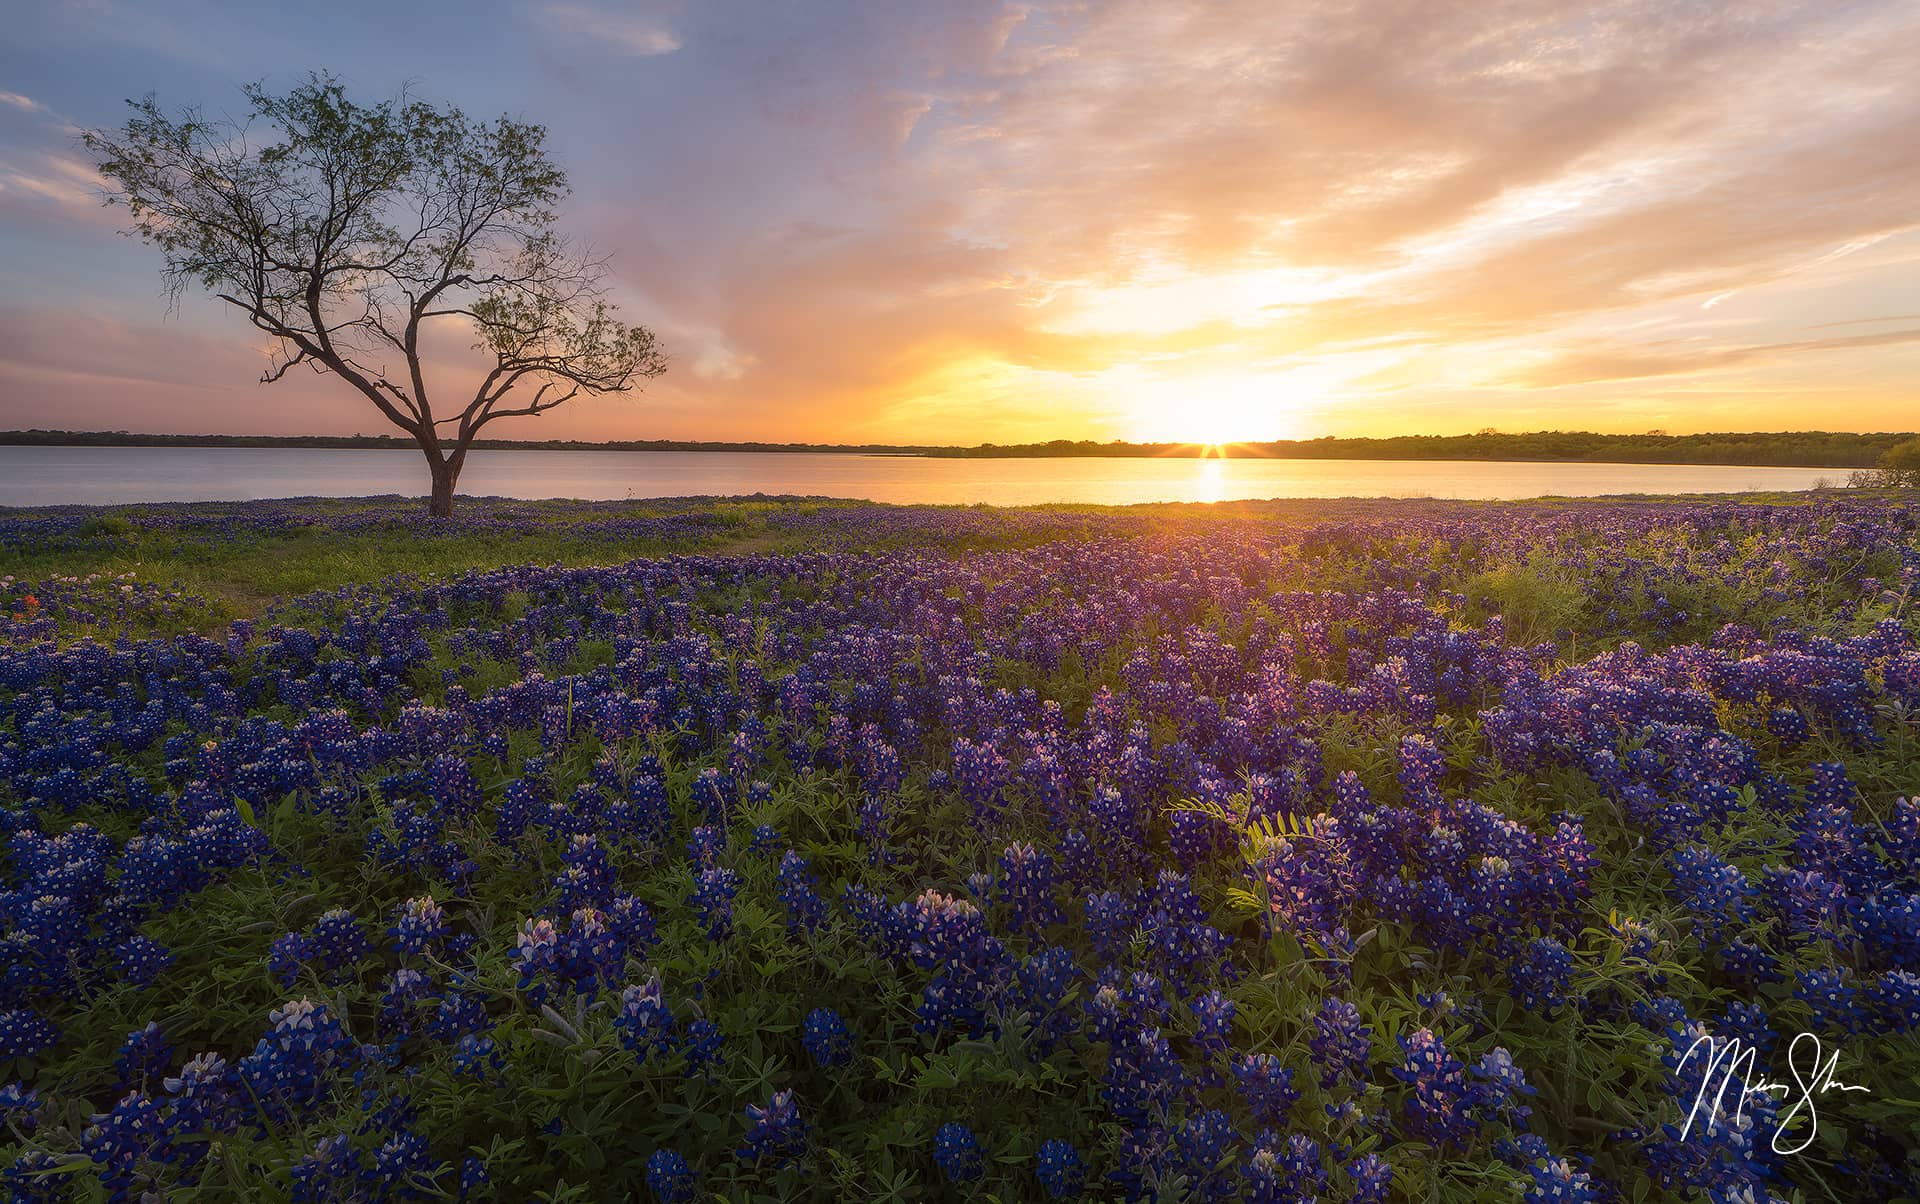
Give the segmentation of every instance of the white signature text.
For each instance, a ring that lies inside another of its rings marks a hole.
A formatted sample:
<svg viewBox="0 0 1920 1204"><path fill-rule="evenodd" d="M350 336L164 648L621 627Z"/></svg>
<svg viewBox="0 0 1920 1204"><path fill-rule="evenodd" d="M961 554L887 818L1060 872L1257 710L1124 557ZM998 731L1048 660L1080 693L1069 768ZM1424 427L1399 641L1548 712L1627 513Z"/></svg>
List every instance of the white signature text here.
<svg viewBox="0 0 1920 1204"><path fill-rule="evenodd" d="M1682 1071L1697 1054L1703 1060L1700 1083L1680 1134L1684 1141L1705 1108L1704 1131L1714 1133L1729 1092L1734 1093L1734 1123L1743 1123L1748 1095L1757 1091L1777 1095L1785 1106L1772 1139L1773 1152L1787 1156L1802 1151L1816 1138L1818 1127L1817 1098L1829 1091L1864 1092L1869 1088L1840 1081L1835 1074L1840 1051L1825 1054L1819 1036L1803 1031L1792 1040L1786 1056L1791 1083L1754 1076L1758 1050L1736 1037L1722 1039L1703 1034L1683 1054L1675 1072ZM1787 1130L1803 1113L1809 1123L1796 1142Z"/></svg>

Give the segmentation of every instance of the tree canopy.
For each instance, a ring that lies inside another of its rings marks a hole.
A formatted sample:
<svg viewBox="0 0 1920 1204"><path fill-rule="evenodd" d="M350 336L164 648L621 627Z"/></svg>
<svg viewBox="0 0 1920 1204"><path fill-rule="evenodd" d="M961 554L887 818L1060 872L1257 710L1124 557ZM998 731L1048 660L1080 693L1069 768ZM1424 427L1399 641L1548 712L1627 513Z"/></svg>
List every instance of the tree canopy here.
<svg viewBox="0 0 1920 1204"><path fill-rule="evenodd" d="M115 201L128 207L134 234L162 250L169 295L198 286L232 306L279 343L262 381L271 384L299 365L340 377L421 447L433 477L432 514L451 514L453 486L477 432L498 418L539 415L585 393L621 392L667 369L653 331L622 321L608 295L608 264L558 233L556 205L568 192L565 173L546 153L544 127L505 117L483 122L405 94L371 105L355 102L333 76L318 72L284 95L250 84L244 118L212 120L194 108L170 114L151 96L134 102L124 127L82 135ZM430 385L422 354L423 335L435 322L465 322L486 367L477 387L449 388L450 402Z"/></svg>

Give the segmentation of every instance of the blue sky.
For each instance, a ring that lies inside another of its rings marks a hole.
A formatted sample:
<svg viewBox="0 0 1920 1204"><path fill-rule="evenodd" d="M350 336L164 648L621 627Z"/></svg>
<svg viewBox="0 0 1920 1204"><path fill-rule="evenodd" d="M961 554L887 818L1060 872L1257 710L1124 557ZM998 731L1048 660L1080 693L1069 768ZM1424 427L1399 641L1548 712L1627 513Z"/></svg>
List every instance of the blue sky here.
<svg viewBox="0 0 1920 1204"><path fill-rule="evenodd" d="M663 335L675 367L643 395L593 400L499 429L504 436L996 440L1051 437L1247 438L1407 430L1913 428L1920 397L1920 74L1911 69L1920 13L1911 3L1643 3L1597 7L1539 0L1467 5L1113 0L1104 4L140 4L29 2L12 6L0 73L0 425L307 432L376 431L379 418L320 377L257 385L265 348L202 299L167 315L153 251L115 233L116 211L100 209L75 130L115 122L130 95L237 111L244 81L284 85L323 67L369 98L409 83L428 98L545 123L573 184L566 226L612 258L621 302ZM435 353L457 375L464 345L449 331Z"/></svg>

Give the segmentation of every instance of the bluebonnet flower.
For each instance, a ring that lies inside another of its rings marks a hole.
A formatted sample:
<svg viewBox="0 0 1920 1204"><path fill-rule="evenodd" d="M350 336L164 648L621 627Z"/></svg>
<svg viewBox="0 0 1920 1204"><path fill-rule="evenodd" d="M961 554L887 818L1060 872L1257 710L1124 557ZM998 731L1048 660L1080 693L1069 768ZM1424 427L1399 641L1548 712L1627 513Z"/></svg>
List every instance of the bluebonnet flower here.
<svg viewBox="0 0 1920 1204"><path fill-rule="evenodd" d="M808 1053L817 1066L824 1068L845 1065L852 1058L852 1039L844 1021L836 1011L825 1007L814 1009L806 1018L803 1033L803 1042Z"/></svg>
<svg viewBox="0 0 1920 1204"><path fill-rule="evenodd" d="M304 934L289 932L275 940L270 947L268 962L269 972L281 987L290 988L297 979L306 961L315 956L316 951L310 938Z"/></svg>
<svg viewBox="0 0 1920 1204"><path fill-rule="evenodd" d="M702 870L708 870L717 865L720 854L725 851L726 831L717 825L700 825L692 829L686 851L690 860Z"/></svg>
<svg viewBox="0 0 1920 1204"><path fill-rule="evenodd" d="M520 971L519 986L536 1004L544 1002L550 985L555 982L588 996L622 977L629 952L628 937L637 929L644 933L650 929L650 917L643 912L614 917L590 907L576 910L564 932L547 919L526 919L516 939L515 961Z"/></svg>
<svg viewBox="0 0 1920 1204"><path fill-rule="evenodd" d="M121 1086L138 1085L150 1078L157 1079L172 1065L173 1049L157 1022L150 1022L141 1029L129 1033L121 1045L115 1059L115 1071Z"/></svg>
<svg viewBox="0 0 1920 1204"><path fill-rule="evenodd" d="M1043 1055L1065 1041L1074 1028L1074 1021L1067 1007L1067 997L1082 976L1068 949L1057 947L1046 947L1038 950L1019 966L1017 973L1022 1005L1027 1012L1038 1049Z"/></svg>
<svg viewBox="0 0 1920 1204"><path fill-rule="evenodd" d="M649 1188L658 1204L691 1204L696 1194L696 1176L686 1160L677 1152L663 1148L655 1151L648 1159L646 1165L646 1178Z"/></svg>
<svg viewBox="0 0 1920 1204"><path fill-rule="evenodd" d="M1406 1101L1406 1112L1412 1131L1438 1145L1463 1144L1478 1126L1470 1111L1471 1092L1467 1084L1464 1065L1450 1055L1444 1043L1429 1029L1423 1028L1397 1038L1406 1061L1392 1073L1413 1088Z"/></svg>
<svg viewBox="0 0 1920 1204"><path fill-rule="evenodd" d="M241 1094L236 1071L217 1053L201 1053L184 1063L177 1074L162 1081L172 1106L171 1122L176 1135L221 1132L230 1124L241 1106Z"/></svg>
<svg viewBox="0 0 1920 1204"><path fill-rule="evenodd" d="M359 921L349 909L334 908L322 914L316 922L311 937L312 956L317 956L329 970L340 970L354 964L370 954L371 946Z"/></svg>
<svg viewBox="0 0 1920 1204"><path fill-rule="evenodd" d="M774 1092L766 1107L749 1105L746 1110L748 1129L746 1143L736 1151L742 1161L757 1165L779 1167L791 1164L806 1154L808 1142L808 1126L799 1113L791 1091Z"/></svg>
<svg viewBox="0 0 1920 1204"><path fill-rule="evenodd" d="M44 1150L28 1149L0 1172L0 1185L4 1185L15 1204L55 1204L68 1198L63 1176L58 1172L63 1160Z"/></svg>
<svg viewBox="0 0 1920 1204"><path fill-rule="evenodd" d="M860 831L868 847L867 863L872 866L890 865L894 859L889 844L891 813L884 799L876 795L867 797L858 811L858 822Z"/></svg>
<svg viewBox="0 0 1920 1204"><path fill-rule="evenodd" d="M1203 1060L1210 1062L1224 1055L1227 1050L1232 1031L1236 1007L1235 1003L1216 990L1207 992L1192 1002L1191 1008L1195 1023L1194 1047Z"/></svg>
<svg viewBox="0 0 1920 1204"><path fill-rule="evenodd" d="M269 1012L271 1030L257 1042L255 1051L240 1062L238 1075L266 1118L278 1120L318 1103L327 1094L329 1073L352 1045L326 1006L301 997Z"/></svg>
<svg viewBox="0 0 1920 1204"><path fill-rule="evenodd" d="M946 1122L935 1132L933 1157L944 1178L950 1182L966 1182L979 1178L983 1172L983 1160L975 1136L970 1128L958 1122Z"/></svg>
<svg viewBox="0 0 1920 1204"><path fill-rule="evenodd" d="M11 1125L23 1131L29 1131L36 1127L41 1104L37 1090L26 1088L21 1082L12 1082L0 1088L0 1124Z"/></svg>
<svg viewBox="0 0 1920 1204"><path fill-rule="evenodd" d="M485 1080L504 1069L505 1061L491 1036L478 1033L467 1033L459 1038L455 1045L453 1059L454 1071L456 1075Z"/></svg>
<svg viewBox="0 0 1920 1204"><path fill-rule="evenodd" d="M168 1131L161 1102L136 1089L123 1096L108 1113L92 1115L90 1124L81 1137L81 1148L95 1165L101 1181L113 1196L122 1199L132 1198L136 1187L148 1173L147 1163L165 1163L171 1156Z"/></svg>
<svg viewBox="0 0 1920 1204"><path fill-rule="evenodd" d="M1811 728L1805 716L1791 705L1782 704L1774 707L1768 715L1765 726L1788 749L1795 748L1804 743L1811 735Z"/></svg>
<svg viewBox="0 0 1920 1204"><path fill-rule="evenodd" d="M462 990L447 990L442 996L426 1026L428 1035L436 1040L455 1043L463 1036L484 1031L491 1026L483 997L474 992Z"/></svg>
<svg viewBox="0 0 1920 1204"><path fill-rule="evenodd" d="M1670 854L1669 861L1676 892L1692 914L1696 933L1709 938L1717 937L1730 925L1747 921L1753 916L1753 888L1743 873L1705 845L1692 845Z"/></svg>
<svg viewBox="0 0 1920 1204"><path fill-rule="evenodd" d="M446 1168L434 1159L425 1139L411 1132L399 1131L385 1140L374 1153L373 1162L366 1175L376 1198L413 1199L438 1192L433 1190L432 1180Z"/></svg>
<svg viewBox="0 0 1920 1204"><path fill-rule="evenodd" d="M1873 978L1869 991L1872 1012L1879 1022L1880 1031L1891 1033L1911 1032L1920 1027L1920 974L1904 970L1893 970Z"/></svg>
<svg viewBox="0 0 1920 1204"><path fill-rule="evenodd" d="M1289 1113L1301 1096L1292 1083L1292 1070L1281 1065L1278 1058L1269 1053L1245 1053L1234 1059L1233 1072L1240 1095L1247 1105L1256 1124L1263 1127L1279 1129L1286 1126Z"/></svg>
<svg viewBox="0 0 1920 1204"><path fill-rule="evenodd" d="M1070 1143L1057 1137L1041 1143L1036 1156L1036 1175L1049 1199L1067 1199L1077 1197L1085 1186L1085 1167L1078 1153Z"/></svg>
<svg viewBox="0 0 1920 1204"><path fill-rule="evenodd" d="M436 805L457 819L470 819L478 810L482 797L480 788L466 759L450 754L443 754L432 759L427 768L428 778L428 794Z"/></svg>
<svg viewBox="0 0 1920 1204"><path fill-rule="evenodd" d="M628 951L625 940L599 909L589 907L573 911L568 927L558 941L558 974L561 980L581 993L591 994L604 986L610 986L623 975Z"/></svg>
<svg viewBox="0 0 1920 1204"><path fill-rule="evenodd" d="M150 985L174 960L172 954L160 943L143 935L134 935L119 943L114 951L120 977L137 986Z"/></svg>
<svg viewBox="0 0 1920 1204"><path fill-rule="evenodd" d="M1189 1116L1174 1132L1174 1147L1180 1170L1188 1182L1190 1197L1202 1200L1225 1200L1232 1192L1232 1181L1222 1168L1236 1142L1237 1136L1230 1118L1220 1110L1205 1110Z"/></svg>
<svg viewBox="0 0 1920 1204"><path fill-rule="evenodd" d="M395 952L403 956L425 953L437 947L447 936L447 928L443 911L430 895L407 900L397 911L394 924L389 928Z"/></svg>
<svg viewBox="0 0 1920 1204"><path fill-rule="evenodd" d="M573 911L588 908L602 909L610 905L614 897L616 877L609 853L596 836L585 832L572 835L562 855L562 870L555 880L555 886L559 893L558 905L562 910Z"/></svg>
<svg viewBox="0 0 1920 1204"><path fill-rule="evenodd" d="M1064 922L1064 915L1053 897L1054 865L1052 858L1027 843L1017 842L1008 846L999 859L998 893L1009 909L1014 927L1035 934L1047 926Z"/></svg>
<svg viewBox="0 0 1920 1204"><path fill-rule="evenodd" d="M1376 1153L1369 1152L1355 1157L1346 1165L1346 1170L1353 1183L1353 1200L1358 1204L1379 1204L1387 1199L1393 1177L1390 1165Z"/></svg>
<svg viewBox="0 0 1920 1204"><path fill-rule="evenodd" d="M469 1154L463 1158L458 1187L458 1199L462 1201L473 1199L486 1187L490 1184L491 1178L484 1161L479 1155Z"/></svg>
<svg viewBox="0 0 1920 1204"><path fill-rule="evenodd" d="M656 974L645 983L626 987L622 993L620 1008L613 1021L623 1044L643 1062L651 1055L665 1051L671 1044L672 1015L662 996L661 983Z"/></svg>
<svg viewBox="0 0 1920 1204"><path fill-rule="evenodd" d="M705 928L708 939L715 941L725 940L731 933L733 921L732 903L739 886L739 878L732 870L716 867L697 872L695 889L687 903L696 910L699 923Z"/></svg>
<svg viewBox="0 0 1920 1204"><path fill-rule="evenodd" d="M1737 938L1718 951L1720 965L1733 977L1751 986L1758 986L1782 981L1776 958L1758 945L1744 938Z"/></svg>
<svg viewBox="0 0 1920 1204"><path fill-rule="evenodd" d="M1102 1093L1114 1114L1125 1123L1136 1125L1163 1120L1187 1084L1187 1076L1165 1037L1154 1029L1143 1029L1114 1045L1109 1052Z"/></svg>
<svg viewBox="0 0 1920 1204"><path fill-rule="evenodd" d="M1410 735L1402 738L1399 746L1400 766L1398 778L1409 804L1417 807L1433 805L1439 801L1441 780L1446 770L1445 758L1429 738L1419 735Z"/></svg>
<svg viewBox="0 0 1920 1204"><path fill-rule="evenodd" d="M1122 952L1138 921L1138 911L1133 901L1116 892L1107 891L1087 897L1085 908L1085 930L1097 953L1103 958L1113 959Z"/></svg>
<svg viewBox="0 0 1920 1204"><path fill-rule="evenodd" d="M1524 1072L1513 1060L1510 1053L1503 1047L1494 1047L1473 1068L1473 1075L1481 1082L1474 1099L1474 1107L1488 1116L1496 1116L1515 1126L1523 1126L1531 1110L1519 1102L1518 1097L1535 1095L1538 1090L1527 1082Z"/></svg>
<svg viewBox="0 0 1920 1204"><path fill-rule="evenodd" d="M1261 1133L1242 1166L1242 1175L1246 1183L1245 1199L1251 1204L1286 1204L1317 1199L1326 1189L1328 1178L1318 1145L1303 1134L1294 1134L1283 1140L1271 1131Z"/></svg>
<svg viewBox="0 0 1920 1204"><path fill-rule="evenodd" d="M1549 1158L1530 1166L1533 1180L1525 1195L1526 1204L1590 1204L1603 1198L1599 1189L1588 1174L1574 1170L1565 1158Z"/></svg>
<svg viewBox="0 0 1920 1204"><path fill-rule="evenodd" d="M818 880L811 872L807 859L791 849L782 856L777 875L778 894L788 913L787 926L790 934L810 933L818 929L826 918L826 903L817 890Z"/></svg>
<svg viewBox="0 0 1920 1204"><path fill-rule="evenodd" d="M20 1009L0 1011L0 1060L24 1057L37 1057L59 1041L60 1031L54 1024L31 1011Z"/></svg>
<svg viewBox="0 0 1920 1204"><path fill-rule="evenodd" d="M1845 1033L1855 1032L1859 1026L1860 1011L1856 1002L1857 990L1845 969L1798 971L1794 997L1807 1003L1813 1012L1813 1022L1818 1027Z"/></svg>
<svg viewBox="0 0 1920 1204"><path fill-rule="evenodd" d="M1370 1027L1361 1024L1358 1009L1342 998L1328 998L1313 1020L1313 1032L1309 1039L1309 1047L1316 1062L1322 1067L1321 1086L1329 1089L1344 1077L1364 1078L1370 1054Z"/></svg>
<svg viewBox="0 0 1920 1204"><path fill-rule="evenodd" d="M1529 1010L1547 1012L1568 1002L1573 966L1572 954L1557 940L1550 937L1541 937L1528 942L1521 955L1509 966L1510 992Z"/></svg>
<svg viewBox="0 0 1920 1204"><path fill-rule="evenodd" d="M697 1018L688 1024L682 1038L682 1050L685 1056L686 1074L690 1077L696 1075L707 1077L724 1062L724 1035L715 1023L705 1018Z"/></svg>
<svg viewBox="0 0 1920 1204"><path fill-rule="evenodd" d="M641 956L657 939L656 926L651 910L645 902L633 896L616 893L601 916L611 934L627 954Z"/></svg>
<svg viewBox="0 0 1920 1204"><path fill-rule="evenodd" d="M1715 1029L1718 1035L1727 1038L1737 1038L1747 1047L1754 1048L1762 1059L1773 1048L1778 1036L1769 1024L1767 1011L1759 1005L1737 1000L1728 1005Z"/></svg>

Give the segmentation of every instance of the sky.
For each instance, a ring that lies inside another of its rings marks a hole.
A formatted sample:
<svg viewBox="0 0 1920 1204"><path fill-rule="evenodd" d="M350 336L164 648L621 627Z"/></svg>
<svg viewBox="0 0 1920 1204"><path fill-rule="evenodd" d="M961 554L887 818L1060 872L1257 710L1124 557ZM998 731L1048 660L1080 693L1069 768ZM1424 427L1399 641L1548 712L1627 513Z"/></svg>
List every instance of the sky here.
<svg viewBox="0 0 1920 1204"><path fill-rule="evenodd" d="M1912 0L1574 3L1569 0L1112 0L1108 2L594 2L306 4L15 0L0 53L0 427L254 433L378 433L384 420L338 380L299 372L263 386L267 345L220 304L190 295L169 310L155 250L117 233L126 212L105 207L76 132L121 121L129 96L238 113L245 82L284 88L323 68L370 101L408 84L427 99L541 123L572 184L562 228L609 257L622 310L659 333L673 367L647 388L492 425L508 438L683 438L972 444L1062 438L1215 441L1482 430L1913 430L1920 425L1920 11ZM476 354L442 331L432 367L457 380Z"/></svg>

